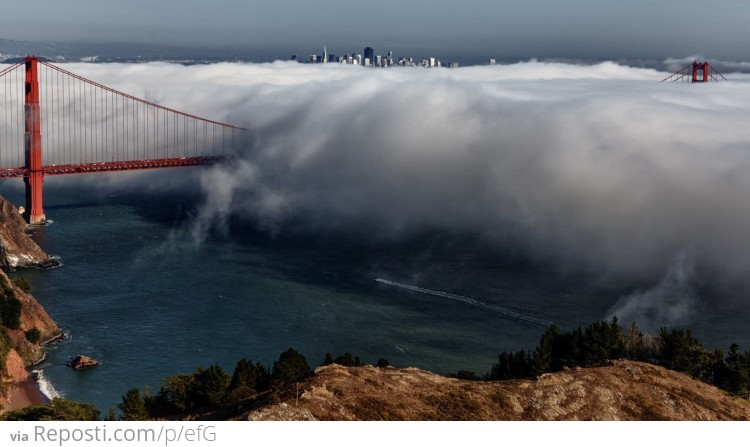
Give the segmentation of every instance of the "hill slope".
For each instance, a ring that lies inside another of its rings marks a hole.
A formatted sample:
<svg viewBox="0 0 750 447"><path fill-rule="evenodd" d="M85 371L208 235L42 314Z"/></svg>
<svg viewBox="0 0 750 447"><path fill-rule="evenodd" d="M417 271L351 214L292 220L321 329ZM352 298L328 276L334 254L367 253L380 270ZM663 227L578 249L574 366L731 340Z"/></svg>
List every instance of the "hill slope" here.
<svg viewBox="0 0 750 447"><path fill-rule="evenodd" d="M649 364L622 360L603 367L572 370L543 375L536 380L522 380L498 382L474 382L448 378L417 369L376 368L371 366L350 368L334 365L317 368L315 375L299 385L299 399L296 390L279 402L237 412L229 419L274 420L654 420L750 420L750 401L735 398L714 387L695 380L686 375Z"/></svg>
<svg viewBox="0 0 750 447"><path fill-rule="evenodd" d="M7 276L5 272L23 268L48 267L58 265L57 261L49 257L26 233L27 227L17 208L0 196L0 313L3 317L0 321L0 381L0 406L7 405L13 390L23 386L29 379L29 374L26 368L43 360L45 354L40 346L61 336L62 332L57 325L30 293L25 292ZM27 337L27 332L37 330L36 338L31 341Z"/></svg>

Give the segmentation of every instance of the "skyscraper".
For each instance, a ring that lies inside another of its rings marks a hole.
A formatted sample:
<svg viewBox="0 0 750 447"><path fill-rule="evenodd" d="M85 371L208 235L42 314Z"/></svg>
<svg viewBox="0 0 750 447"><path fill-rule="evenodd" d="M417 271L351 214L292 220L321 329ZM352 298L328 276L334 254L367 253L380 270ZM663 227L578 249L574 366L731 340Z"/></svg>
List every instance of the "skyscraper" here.
<svg viewBox="0 0 750 447"><path fill-rule="evenodd" d="M364 56L363 54L364 59L368 59L369 57L370 64L372 64L374 60L374 51L372 47L366 47L364 50Z"/></svg>
<svg viewBox="0 0 750 447"><path fill-rule="evenodd" d="M328 63L328 55L327 50L325 45L324 44L323 53L323 58L322 62L324 63Z"/></svg>

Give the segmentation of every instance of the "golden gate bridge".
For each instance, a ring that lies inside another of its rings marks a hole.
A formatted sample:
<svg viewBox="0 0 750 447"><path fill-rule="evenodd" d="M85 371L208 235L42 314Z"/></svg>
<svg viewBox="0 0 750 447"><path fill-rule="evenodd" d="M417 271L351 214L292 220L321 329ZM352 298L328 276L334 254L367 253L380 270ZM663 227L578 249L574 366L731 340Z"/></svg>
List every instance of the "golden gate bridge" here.
<svg viewBox="0 0 750 447"><path fill-rule="evenodd" d="M25 202L24 217L30 225L45 224L42 192L44 176L196 166L213 164L233 153L239 144L243 128L185 113L132 96L80 76L33 56L27 58L0 71L4 90L3 107L0 111L3 133L0 137L0 179L22 177L25 183Z"/></svg>

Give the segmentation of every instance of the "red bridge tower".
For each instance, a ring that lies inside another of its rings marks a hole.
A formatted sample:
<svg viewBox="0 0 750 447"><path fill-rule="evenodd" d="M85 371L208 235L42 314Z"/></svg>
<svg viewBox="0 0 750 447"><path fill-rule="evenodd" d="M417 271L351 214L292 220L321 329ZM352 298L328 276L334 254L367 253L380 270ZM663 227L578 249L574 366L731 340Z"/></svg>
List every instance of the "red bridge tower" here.
<svg viewBox="0 0 750 447"><path fill-rule="evenodd" d="M668 81L672 82L683 81L688 81L694 83L705 83L711 81L727 80L727 79L706 61L702 62L694 61L690 66L689 64L661 81L663 82Z"/></svg>
<svg viewBox="0 0 750 447"><path fill-rule="evenodd" d="M43 181L42 158L41 119L39 96L38 57L26 57L25 62L25 160L26 174L24 178L26 193L26 200L24 216L28 223L34 225L44 224L46 220L42 204L42 191Z"/></svg>
<svg viewBox="0 0 750 447"><path fill-rule="evenodd" d="M234 153L243 140L239 137L246 129L188 114L135 97L74 74L34 56L28 57L0 71L0 77L4 88L0 88L0 115L6 119L1 121L0 179L24 177L26 199L23 216L30 225L46 224L42 191L45 176L200 166L215 164ZM43 144L48 154L43 156Z"/></svg>

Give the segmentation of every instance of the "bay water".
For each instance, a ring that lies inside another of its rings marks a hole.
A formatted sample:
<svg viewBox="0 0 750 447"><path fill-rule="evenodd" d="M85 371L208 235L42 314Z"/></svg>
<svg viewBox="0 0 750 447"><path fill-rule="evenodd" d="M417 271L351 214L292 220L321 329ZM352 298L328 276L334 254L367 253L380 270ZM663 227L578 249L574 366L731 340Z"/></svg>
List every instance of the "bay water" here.
<svg viewBox="0 0 750 447"><path fill-rule="evenodd" d="M481 237L429 231L396 240L368 240L360 235L256 231L251 224L234 226L228 233L196 241L186 229L197 198L187 195L78 187L74 179L53 180L46 183L45 212L52 223L35 231L34 237L50 255L59 256L62 266L47 270L28 270L14 274L30 279L35 297L65 332L67 338L47 348L48 359L39 366L48 393L95 405L104 413L130 388L148 387L156 393L162 378L218 363L229 373L241 356L269 365L290 346L304 354L312 367L319 365L327 351L337 355L349 352L372 364L382 356L398 367L414 366L444 374L462 369L487 372L501 350L532 349L550 322L568 329L604 318L619 298L649 284L631 284L524 258L520 253L484 242ZM734 340L747 347L750 340L743 328L748 316L742 293L729 299L730 291L706 286L691 327L705 345L725 348ZM18 205L23 202L22 182L6 181L0 185L0 193ZM64 365L79 353L101 361L97 367L77 372Z"/></svg>

